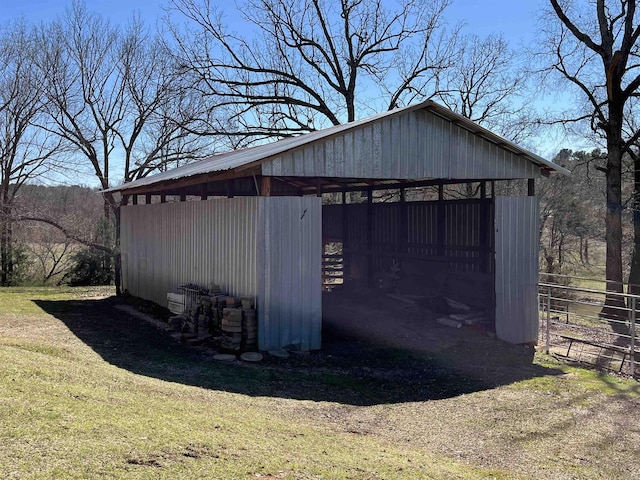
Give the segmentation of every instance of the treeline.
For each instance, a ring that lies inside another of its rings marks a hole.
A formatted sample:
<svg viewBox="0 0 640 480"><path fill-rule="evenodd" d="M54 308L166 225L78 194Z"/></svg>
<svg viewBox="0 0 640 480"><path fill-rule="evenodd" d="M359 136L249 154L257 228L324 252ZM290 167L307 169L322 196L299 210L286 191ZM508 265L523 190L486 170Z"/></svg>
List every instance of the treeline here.
<svg viewBox="0 0 640 480"><path fill-rule="evenodd" d="M467 34L464 26L446 21L451 0L403 0L391 3L381 0L250 0L226 9L206 0L171 0L165 18L149 26L135 16L125 25L115 25L75 0L54 20L36 25L19 18L0 26L0 286L15 283L20 250L15 247L17 231L37 234L35 224L55 230L68 241L113 257L116 288L119 277L117 217L122 199L108 193L102 195L101 226L79 226L53 209L37 210L19 195L28 185L70 183L92 176L101 190L222 151L311 131L430 98L521 145L532 147L556 125L601 147L601 152L582 162L574 152L557 160L586 166L587 177L603 183L604 199L591 205L605 220L606 262L608 279L619 283L628 262L640 285L640 215L629 214L640 210L640 123L635 118L640 79L637 55L640 33L634 0L615 2L599 0L592 6L554 0L540 12L540 35L528 49L514 49L498 33L482 37ZM549 208L543 210L544 239L541 248L548 269L561 269L576 238L583 256L588 255L592 228L573 216L585 202L566 210L573 200L566 196L559 198L549 190ZM534 101L554 90L562 93L556 109L541 111ZM556 185L565 194L574 193L573 202L583 193L581 183ZM569 89L577 95L569 101L563 95Z"/></svg>
<svg viewBox="0 0 640 480"><path fill-rule="evenodd" d="M97 189L79 186L46 186L25 184L21 189L16 199L16 208L14 214L22 220L13 223L12 238L13 263L8 282L12 285L40 285L44 284L57 285L65 284L74 285L104 285L113 283L113 265L110 253L104 250L91 248L92 243L99 245L113 245L114 233L112 223L104 218L102 197ZM72 232L82 233L83 243L74 239ZM55 219L55 225L39 220L47 218Z"/></svg>

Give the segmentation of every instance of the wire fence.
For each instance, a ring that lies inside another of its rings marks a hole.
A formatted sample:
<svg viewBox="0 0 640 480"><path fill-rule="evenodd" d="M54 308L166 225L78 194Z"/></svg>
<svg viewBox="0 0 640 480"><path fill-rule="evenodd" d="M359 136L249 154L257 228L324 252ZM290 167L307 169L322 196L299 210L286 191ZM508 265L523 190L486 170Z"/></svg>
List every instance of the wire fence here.
<svg viewBox="0 0 640 480"><path fill-rule="evenodd" d="M601 369L618 372L638 379L640 372L640 340L638 336L640 317L640 295L607 291L605 282L581 277L573 277L540 273L543 281L539 283L539 310L541 326L539 343L543 344L546 352L562 356L574 361L591 364Z"/></svg>

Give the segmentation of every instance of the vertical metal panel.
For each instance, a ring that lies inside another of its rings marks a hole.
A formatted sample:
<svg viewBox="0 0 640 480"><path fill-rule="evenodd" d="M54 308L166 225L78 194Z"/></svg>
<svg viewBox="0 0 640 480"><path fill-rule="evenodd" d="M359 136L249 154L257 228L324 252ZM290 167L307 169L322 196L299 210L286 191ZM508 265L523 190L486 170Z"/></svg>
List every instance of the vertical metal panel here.
<svg viewBox="0 0 640 480"><path fill-rule="evenodd" d="M321 348L322 297L322 210L321 197L258 197L259 210L258 221L261 234L257 249L258 283L258 331L259 349L266 350L289 347L306 350Z"/></svg>
<svg viewBox="0 0 640 480"><path fill-rule="evenodd" d="M318 141L322 148L316 148L312 145L278 156L262 164L263 175L336 177L391 179L448 178L465 179L539 178L541 168L528 160L462 127L427 110L414 110L390 117L384 117L374 122Z"/></svg>
<svg viewBox="0 0 640 480"><path fill-rule="evenodd" d="M206 286L215 282L234 295L257 295L256 264L257 218L257 198L235 198L203 201L144 205L123 207L121 222L122 230L121 249L123 256L123 285L131 294L151 300L161 305L166 305L166 294L182 284L195 283Z"/></svg>
<svg viewBox="0 0 640 480"><path fill-rule="evenodd" d="M495 237L496 333L498 338L513 343L523 343L536 342L538 335L537 286L538 280L538 231L538 201L536 197L495 197Z"/></svg>

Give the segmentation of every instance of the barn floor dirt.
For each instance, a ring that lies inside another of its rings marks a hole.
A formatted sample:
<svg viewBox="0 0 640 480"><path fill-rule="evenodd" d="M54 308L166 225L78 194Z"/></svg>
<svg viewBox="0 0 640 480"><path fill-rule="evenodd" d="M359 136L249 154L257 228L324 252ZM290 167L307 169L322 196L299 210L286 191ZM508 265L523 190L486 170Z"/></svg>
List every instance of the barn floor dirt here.
<svg viewBox="0 0 640 480"><path fill-rule="evenodd" d="M548 369L532 364L535 351L533 346L511 345L497 339L491 329L481 325L465 325L459 329L438 324L436 319L443 315L421 306L407 304L380 293L363 290L347 293L325 293L323 301L323 351L349 352L357 357L357 344L365 345L373 349L392 349L410 353L418 357L431 359L442 366L460 374L485 387L491 387L547 373Z"/></svg>

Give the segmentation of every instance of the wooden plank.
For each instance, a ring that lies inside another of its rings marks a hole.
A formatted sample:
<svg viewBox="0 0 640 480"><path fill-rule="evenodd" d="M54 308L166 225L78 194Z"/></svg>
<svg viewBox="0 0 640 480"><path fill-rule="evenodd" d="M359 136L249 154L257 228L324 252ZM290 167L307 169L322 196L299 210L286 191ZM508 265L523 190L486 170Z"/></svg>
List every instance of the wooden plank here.
<svg viewBox="0 0 640 480"><path fill-rule="evenodd" d="M261 188L260 192L261 196L265 196L267 197L271 196L272 188L272 184L271 177L267 176L263 176L261 179Z"/></svg>

